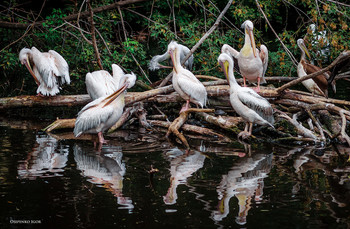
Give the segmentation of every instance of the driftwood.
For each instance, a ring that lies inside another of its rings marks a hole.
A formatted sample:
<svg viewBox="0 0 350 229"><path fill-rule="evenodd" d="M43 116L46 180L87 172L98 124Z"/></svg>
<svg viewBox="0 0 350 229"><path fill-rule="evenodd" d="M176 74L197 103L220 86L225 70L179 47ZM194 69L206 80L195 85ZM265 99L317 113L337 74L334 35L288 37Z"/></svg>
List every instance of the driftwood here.
<svg viewBox="0 0 350 229"><path fill-rule="evenodd" d="M279 116L292 124L298 131L299 135L303 136L306 141L314 140L314 142L325 141L325 134L331 139L338 138L350 143L350 139L346 133L346 122L340 119L350 120L350 112L342 106L350 106L350 102L348 101L313 96L310 94L293 90L287 90L279 95L276 89L266 88L262 88L260 94L265 97L271 98L270 102L280 107L280 109L284 109L288 112ZM123 125L134 114L147 129L147 114L144 112L136 116L136 109L129 106L139 101L147 103L153 102L167 104L170 102L179 103L183 102L182 98L177 94L171 86L164 87L144 92L128 92L125 98L127 106L123 115L119 122L109 131L112 132ZM87 95L79 95L77 96L61 96L49 97L27 96L21 96L13 98L4 98L0 99L0 108L4 109L21 107L54 106L74 106L78 105L82 106L91 100ZM236 133L240 131L236 124L242 122L241 118L230 117L226 119L222 117L199 112L196 116L218 127ZM206 86L209 99L220 102L221 106L226 106L228 110L232 110L228 101L229 89L228 85ZM58 119L44 130L49 131L65 128L73 128L75 120L73 119L66 120ZM315 127L309 130L305 127L298 120L297 116L292 117L293 112L306 112ZM334 130L325 129L324 125L327 114L334 122L338 122L338 133ZM322 115L317 113L314 116L312 112L319 112L317 111L328 112L323 114L323 118L315 118ZM217 80L203 83L209 85L217 84L221 80ZM295 140L299 137L289 137L289 140ZM180 126L187 120L181 117L182 122ZM162 113L162 117L167 116ZM176 135L180 136L176 131ZM338 118L334 117L335 114Z"/></svg>
<svg viewBox="0 0 350 229"><path fill-rule="evenodd" d="M186 139L179 131L179 130L181 127L186 121L188 117L189 113L194 112L214 112L214 110L210 109L195 109L191 108L181 113L180 114L178 118L177 118L169 125L167 135L166 133L166 137L169 137L171 133L175 134L188 149L190 148L190 147Z"/></svg>
<svg viewBox="0 0 350 229"><path fill-rule="evenodd" d="M229 101L229 87L226 80L208 76L197 76L201 78L214 81L203 82L206 88L209 102L208 108L213 108L206 112L219 112L216 114L212 113L208 114L201 109L192 109L174 117L180 108L179 103L183 104L183 99L176 93L171 85L142 92L128 92L125 97L125 111L121 119L109 130L112 132L121 127L127 122L129 124L136 121L147 130L154 126L168 128L167 137L173 132L186 147L190 147L185 137L178 128L182 128L186 133L186 137L195 134L204 140L215 135L218 140L226 142L230 140L224 135L232 132L234 137L238 132L243 121L241 117L236 117ZM260 95L268 99L274 108L276 121L275 125L276 129L272 134L270 130L266 136L271 135L274 141L309 142L327 144L335 139L350 145L350 138L346 130L347 124L350 119L350 101L314 96L310 93L288 89L286 85L291 86L317 74L313 74L302 78L287 78L290 82L278 88L261 87ZM0 110L23 107L72 106L82 106L90 101L89 95L61 96L52 97L22 96L10 98L0 98ZM65 128L73 128L75 119L66 120L58 119L44 130L49 131ZM195 112L195 119L200 120L203 127L186 124L189 112ZM343 52L337 60L350 57L348 52ZM288 128L284 128L283 120L290 124ZM261 133L268 130L261 128ZM172 123L168 121L169 117L173 121ZM329 66L322 70L328 70ZM214 127L215 131L209 128Z"/></svg>

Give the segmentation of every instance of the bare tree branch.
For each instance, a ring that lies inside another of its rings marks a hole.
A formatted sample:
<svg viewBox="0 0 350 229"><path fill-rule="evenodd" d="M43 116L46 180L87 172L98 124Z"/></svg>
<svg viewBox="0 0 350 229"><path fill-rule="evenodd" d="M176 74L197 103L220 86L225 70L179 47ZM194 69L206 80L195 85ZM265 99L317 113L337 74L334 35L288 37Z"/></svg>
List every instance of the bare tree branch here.
<svg viewBox="0 0 350 229"><path fill-rule="evenodd" d="M259 10L260 10L264 17L270 28L273 32L278 40L279 40L282 45L282 47L283 47L290 58L295 66L297 66L297 61L293 55L289 50L284 44L282 40L280 39L278 35L273 28L270 23L261 7L259 2L260 1L256 0L256 3Z"/></svg>
<svg viewBox="0 0 350 229"><path fill-rule="evenodd" d="M25 37L34 26L35 26L36 22L36 21L39 17L40 16L46 2L46 0L44 0L44 1L41 8L39 13L37 17L35 19L33 23L28 25L27 27L26 25L27 30L25 32L21 37L16 40L12 42L8 45L6 46L2 49L0 51L1 53L4 49L5 50L12 45L16 43Z"/></svg>
<svg viewBox="0 0 350 229"><path fill-rule="evenodd" d="M105 11L114 9L118 7L122 7L127 5L145 1L147 0L122 0L124 1L119 1L111 4L109 5L101 6L94 9L93 8L93 13L97 13ZM47 21L46 20L32 23L16 23L10 22L0 21L0 27L4 28L17 29L27 29L29 25L30 26L33 25L33 27L36 26L42 26L42 24ZM67 16L62 18L62 20L71 21L76 20L78 17L78 13L76 14L69 15ZM80 14L80 18L84 18L89 17L90 13L89 11L85 11Z"/></svg>
<svg viewBox="0 0 350 229"><path fill-rule="evenodd" d="M95 33L95 29L93 17L93 13L91 5L90 0L87 0L88 7L90 12L90 19L91 29L92 43L95 51L95 55L97 60L97 62L101 70L103 70L103 67L101 61L100 54L98 49L97 44Z"/></svg>
<svg viewBox="0 0 350 229"><path fill-rule="evenodd" d="M299 83L303 81L317 76L325 72L330 70L332 68L339 62L346 58L349 58L350 56L350 51L343 51L330 65L325 68L324 68L319 71L302 77L292 81L288 83L283 85L277 89L277 92L280 93L286 89Z"/></svg>
<svg viewBox="0 0 350 229"><path fill-rule="evenodd" d="M227 4L223 10L218 17L214 24L202 37L196 44L196 45L192 47L192 48L185 58L183 59L181 64L184 64L187 60L196 50L205 40L218 26L222 18L231 5L233 1L234 0L229 0ZM170 73L162 82L159 86L160 87L164 86L170 79L172 75L172 73Z"/></svg>

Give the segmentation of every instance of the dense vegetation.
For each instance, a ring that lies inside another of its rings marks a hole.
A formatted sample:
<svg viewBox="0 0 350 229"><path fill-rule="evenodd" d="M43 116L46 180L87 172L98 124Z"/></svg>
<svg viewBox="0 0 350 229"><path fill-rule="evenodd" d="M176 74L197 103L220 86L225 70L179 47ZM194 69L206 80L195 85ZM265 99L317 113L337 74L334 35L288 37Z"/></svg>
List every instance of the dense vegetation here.
<svg viewBox="0 0 350 229"><path fill-rule="evenodd" d="M252 20L255 26L255 34L257 45L264 44L269 48L269 66L267 72L267 76L294 76L296 71L295 66L259 9L259 5L281 40L294 56L299 60L299 51L296 44L296 39L306 36L307 44L314 54L320 47L311 46L312 35L308 25L314 23L318 31L326 30L330 45L331 54L328 59L322 61L324 65L331 62L340 52L349 47L350 42L349 29L350 5L331 0L278 0L274 1L264 0L243 0L233 2L219 26L199 48L195 54L194 73L222 77L217 64L217 60L222 44L227 43L237 48L241 48L244 41L244 37L240 25L247 19ZM65 57L70 67L71 85L65 87L61 94L72 94L85 93L85 74L90 71L99 70L93 46L86 41L91 39L91 20L87 17L80 17L78 25L76 20L64 20L67 16L90 10L86 1L71 0L17 1L8 0L0 4L1 9L0 20L0 69L1 74L0 85L0 96L12 96L22 94L35 94L36 85L26 68L19 63L18 54L21 48L34 46L42 51L55 50ZM170 1L155 1L140 1L120 7L120 11L116 8L95 13L93 18L96 34L97 47L101 57L101 61L104 69L110 71L112 63L120 64L127 72L132 71L137 74L138 79L148 84L159 80L163 78L168 74L170 70L163 70L152 72L148 70L148 62L154 55L164 53L170 40L175 40L192 48L213 24L227 2L216 0L208 1L204 0ZM113 0L91 1L92 9L113 4ZM322 41L318 45L324 45Z"/></svg>

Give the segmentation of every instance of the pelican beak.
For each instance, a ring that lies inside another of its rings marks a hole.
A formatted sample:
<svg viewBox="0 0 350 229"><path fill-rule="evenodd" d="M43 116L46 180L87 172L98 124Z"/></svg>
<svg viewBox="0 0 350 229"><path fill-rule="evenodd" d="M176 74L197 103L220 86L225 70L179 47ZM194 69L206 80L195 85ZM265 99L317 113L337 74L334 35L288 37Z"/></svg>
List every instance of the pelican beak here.
<svg viewBox="0 0 350 229"><path fill-rule="evenodd" d="M310 60L311 58L311 57L304 43L301 45L301 46L305 53L308 57Z"/></svg>
<svg viewBox="0 0 350 229"><path fill-rule="evenodd" d="M176 63L177 65L175 58L176 53L175 52L177 51L170 50L169 52L173 65L173 69L175 72L176 74L177 72L177 68Z"/></svg>
<svg viewBox="0 0 350 229"><path fill-rule="evenodd" d="M158 67L161 68L169 68L167 69L174 68L170 66L166 66L164 65L158 64Z"/></svg>
<svg viewBox="0 0 350 229"><path fill-rule="evenodd" d="M26 66L30 73L33 77L37 85L40 85L40 82L35 75L30 65L30 63L28 59L26 59L26 61L24 63L25 67Z"/></svg>
<svg viewBox="0 0 350 229"><path fill-rule="evenodd" d="M220 60L220 64L222 68L222 69L224 72L226 78L229 83L228 73L228 69L229 65L228 61L222 62Z"/></svg>
<svg viewBox="0 0 350 229"><path fill-rule="evenodd" d="M130 83L125 83L122 87L103 100L104 101L108 101L101 107L103 108L111 103L117 98L128 88L129 84Z"/></svg>
<svg viewBox="0 0 350 229"><path fill-rule="evenodd" d="M253 51L254 57L257 57L256 48L256 46L254 37L253 30L251 29L247 29L247 32L250 38L251 44Z"/></svg>

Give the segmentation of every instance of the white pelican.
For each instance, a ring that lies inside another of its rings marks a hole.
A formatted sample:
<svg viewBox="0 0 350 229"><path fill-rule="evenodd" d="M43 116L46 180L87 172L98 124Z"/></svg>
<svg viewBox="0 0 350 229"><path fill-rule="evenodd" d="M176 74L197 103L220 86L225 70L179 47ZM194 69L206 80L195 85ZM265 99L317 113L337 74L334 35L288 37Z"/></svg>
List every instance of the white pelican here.
<svg viewBox="0 0 350 229"><path fill-rule="evenodd" d="M187 101L186 106L181 109L180 113L187 110L189 106L190 101L202 107L206 105L207 97L207 93L205 88L203 84L195 77L193 73L186 69L180 64L181 48L174 40L168 45L168 52L170 56L173 63L173 75L172 80L173 86L176 92L178 92L181 97Z"/></svg>
<svg viewBox="0 0 350 229"><path fill-rule="evenodd" d="M264 76L267 68L268 62L268 51L265 45L260 45L260 53L256 46L255 41L253 33L253 24L250 20L246 20L242 25L245 30L245 42L243 47L239 52L228 45L224 44L222 48L222 53L226 53L232 55L238 62L239 70L243 78L244 82L244 86L246 86L246 78L251 82L257 82L258 85L256 89L259 93L260 89L260 83L266 83Z"/></svg>
<svg viewBox="0 0 350 229"><path fill-rule="evenodd" d="M325 73L317 76L311 79L305 80L301 83L313 94L322 95L320 96L328 97L328 84L327 80L329 77L329 73ZM304 43L304 39L299 39L298 38L297 43L301 51L301 56L300 61L297 67L297 71L298 77L302 77L304 76L320 70L320 68L307 62L305 54L310 58L310 55Z"/></svg>
<svg viewBox="0 0 350 229"><path fill-rule="evenodd" d="M149 69L153 71L158 69L161 68L172 68L170 67L159 64L161 62L166 60L170 58L168 51L161 55L157 55L152 58L149 64ZM189 52L190 54L190 49L184 45L178 44L178 47L180 55L180 64ZM185 68L191 71L192 70L194 55L193 57L193 53L186 61L184 64ZM172 65L171 59L170 61L170 65Z"/></svg>
<svg viewBox="0 0 350 229"><path fill-rule="evenodd" d="M84 107L82 109L79 113L75 123L74 134L77 137L84 133L98 133L99 143L106 143L103 136L103 132L107 130L117 122L121 116L125 105L123 92L128 88L131 88L135 83L136 79L136 75L124 75L120 81L122 86L116 91L110 95L99 98L91 102Z"/></svg>
<svg viewBox="0 0 350 229"><path fill-rule="evenodd" d="M244 139L250 136L252 132L252 127L254 123L261 125L267 125L273 128L274 119L273 114L273 110L270 104L267 100L256 93L253 89L245 87L240 86L235 79L233 72L233 60L227 53L223 53L219 56L218 61L222 67L230 86L230 100L231 104L234 109L246 122L245 130L238 134L238 138L242 137Z"/></svg>
<svg viewBox="0 0 350 229"><path fill-rule="evenodd" d="M59 93L60 85L65 83L70 84L69 69L68 65L64 58L60 54L53 50L49 50L48 52L41 53L37 48L33 47L31 49L25 48L22 49L19 54L19 58L20 62L26 66L30 73L33 77L38 87L37 91L38 95L49 96L53 96Z"/></svg>
<svg viewBox="0 0 350 229"><path fill-rule="evenodd" d="M129 74L125 74L121 68L117 65L116 64L112 64L112 68L113 76L110 75L110 73L104 70L95 71L91 73L90 72L86 74L85 82L87 91L91 98L94 100L101 97L112 94L114 92L118 89L120 85L120 81L124 75L127 77L133 75L134 73ZM136 76L132 76L135 77L136 79Z"/></svg>

